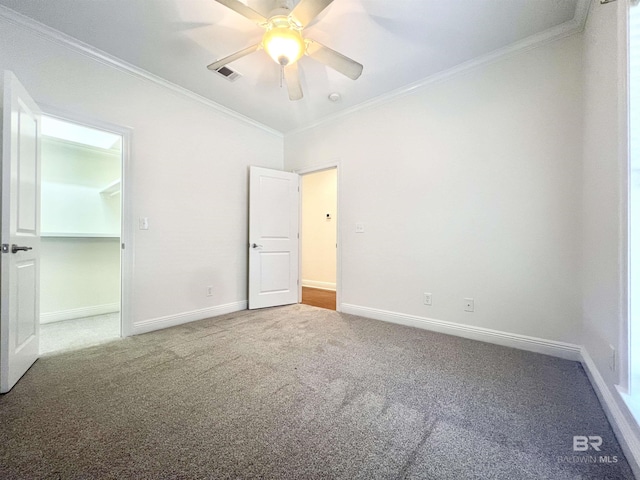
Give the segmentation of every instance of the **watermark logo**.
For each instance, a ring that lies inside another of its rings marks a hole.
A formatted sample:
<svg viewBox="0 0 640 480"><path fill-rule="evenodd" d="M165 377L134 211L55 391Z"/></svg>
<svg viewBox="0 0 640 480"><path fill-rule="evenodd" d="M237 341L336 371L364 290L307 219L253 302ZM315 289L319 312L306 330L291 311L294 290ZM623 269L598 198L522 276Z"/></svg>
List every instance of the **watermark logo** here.
<svg viewBox="0 0 640 480"><path fill-rule="evenodd" d="M594 454L587 453L570 455L558 456L556 461L559 463L572 463L576 464L583 463L613 464L618 463L618 457L614 455L607 455L595 454L595 452L601 452L601 447L603 447L603 440L601 436L597 435L591 435L587 436L583 435L573 436L573 443L572 441L573 452L594 452Z"/></svg>
<svg viewBox="0 0 640 480"><path fill-rule="evenodd" d="M592 436L573 436L573 452L580 451L580 452L592 449L596 451L601 451L600 447L602 444L602 440L601 436L594 435Z"/></svg>

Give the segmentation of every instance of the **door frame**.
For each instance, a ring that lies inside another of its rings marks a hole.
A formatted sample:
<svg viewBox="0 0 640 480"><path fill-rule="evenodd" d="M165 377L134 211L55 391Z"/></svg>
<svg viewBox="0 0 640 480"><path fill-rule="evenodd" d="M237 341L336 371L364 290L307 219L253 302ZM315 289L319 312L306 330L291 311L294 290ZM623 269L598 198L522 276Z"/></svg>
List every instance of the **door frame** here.
<svg viewBox="0 0 640 480"><path fill-rule="evenodd" d="M132 197L131 152L130 148L133 129L114 124L93 118L66 111L43 103L38 103L44 116L53 117L65 121L119 135L122 137L121 180L121 226L120 249L120 313L121 339L133 335L133 321L132 291L134 271L133 267L134 251L134 239L132 225Z"/></svg>
<svg viewBox="0 0 640 480"><path fill-rule="evenodd" d="M338 221L336 224L336 240L337 244L336 253L336 311L341 312L342 286L342 253L341 230L341 170L338 160L333 162L321 165L295 170L293 172L301 176L320 172L333 169L336 169L336 214ZM298 297L298 303L302 303L302 235L300 235L299 242L299 269L298 278L300 279ZM300 182L299 202L300 206L299 212L300 218L300 227L302 224L302 201L303 189L302 182Z"/></svg>

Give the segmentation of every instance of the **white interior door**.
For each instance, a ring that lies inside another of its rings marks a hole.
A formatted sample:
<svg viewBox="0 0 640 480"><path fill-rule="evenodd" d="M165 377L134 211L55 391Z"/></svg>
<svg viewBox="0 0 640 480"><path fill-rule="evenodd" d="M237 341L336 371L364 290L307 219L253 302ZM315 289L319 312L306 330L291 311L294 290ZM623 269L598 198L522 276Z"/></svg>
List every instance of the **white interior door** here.
<svg viewBox="0 0 640 480"><path fill-rule="evenodd" d="M8 392L38 358L39 342L39 265L40 243L40 113L38 107L12 73L5 71L2 122L2 186L1 241L2 245L0 283L2 299L0 310L0 393Z"/></svg>
<svg viewBox="0 0 640 480"><path fill-rule="evenodd" d="M299 247L299 178L297 174L251 166L250 173L249 247L249 309L298 303Z"/></svg>

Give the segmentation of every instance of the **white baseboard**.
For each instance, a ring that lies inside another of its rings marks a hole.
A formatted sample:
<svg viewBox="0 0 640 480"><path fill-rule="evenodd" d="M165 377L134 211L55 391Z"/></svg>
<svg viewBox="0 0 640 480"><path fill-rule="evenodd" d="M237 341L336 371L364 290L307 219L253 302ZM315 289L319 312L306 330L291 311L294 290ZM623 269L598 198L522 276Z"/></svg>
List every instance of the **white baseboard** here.
<svg viewBox="0 0 640 480"><path fill-rule="evenodd" d="M308 280L302 279L302 286L305 287L320 289L327 290L336 291L336 283L326 282L312 280Z"/></svg>
<svg viewBox="0 0 640 480"><path fill-rule="evenodd" d="M610 389L607 386L595 363L586 349L582 346L581 353L581 360L582 364L611 425L630 465L636 477L640 479L640 437L636 427L632 425L623 412ZM615 395L619 395L616 391Z"/></svg>
<svg viewBox="0 0 640 480"><path fill-rule="evenodd" d="M113 303L109 304L106 304L60 311L43 313L40 316L40 323L45 324L74 319L94 316L117 312L120 311L120 303Z"/></svg>
<svg viewBox="0 0 640 480"><path fill-rule="evenodd" d="M393 323L415 327L437 332L509 347L553 356L576 361L581 359L581 347L578 345L494 330L485 328L466 325L423 317L341 303L341 312Z"/></svg>
<svg viewBox="0 0 640 480"><path fill-rule="evenodd" d="M132 333L134 335L140 334L179 325L190 322L217 316L247 309L247 301L236 302L215 306L183 313L150 319L134 323Z"/></svg>

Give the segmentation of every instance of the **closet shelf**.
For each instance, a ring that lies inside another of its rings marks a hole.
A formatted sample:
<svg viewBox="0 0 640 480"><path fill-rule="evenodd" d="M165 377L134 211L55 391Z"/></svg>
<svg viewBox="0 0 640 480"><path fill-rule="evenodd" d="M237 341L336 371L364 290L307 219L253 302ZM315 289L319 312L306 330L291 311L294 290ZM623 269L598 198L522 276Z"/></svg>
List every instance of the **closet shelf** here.
<svg viewBox="0 0 640 480"><path fill-rule="evenodd" d="M99 193L103 195L113 196L119 194L121 190L121 180L119 179L111 183L100 191Z"/></svg>
<svg viewBox="0 0 640 480"><path fill-rule="evenodd" d="M118 238L121 236L116 233L112 234L108 233L84 233L62 232L41 232L41 237L74 238Z"/></svg>

